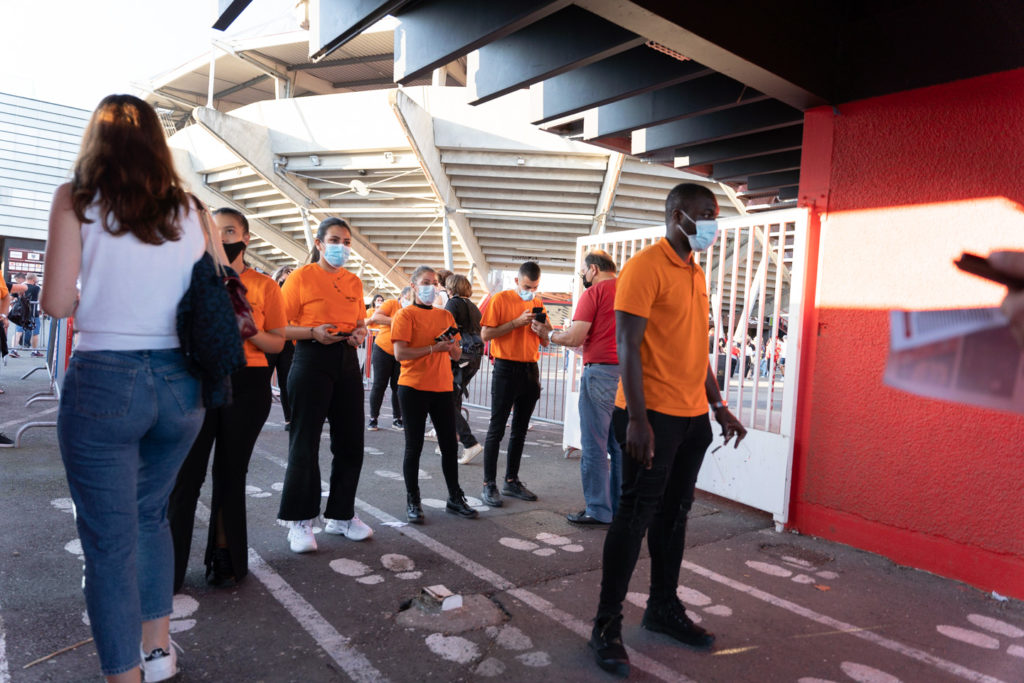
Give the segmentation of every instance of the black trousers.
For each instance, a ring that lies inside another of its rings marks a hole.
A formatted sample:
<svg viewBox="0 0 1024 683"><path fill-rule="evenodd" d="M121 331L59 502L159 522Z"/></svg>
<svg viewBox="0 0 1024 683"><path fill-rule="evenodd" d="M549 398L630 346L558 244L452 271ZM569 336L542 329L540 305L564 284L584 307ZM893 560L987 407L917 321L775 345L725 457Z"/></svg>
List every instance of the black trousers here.
<svg viewBox="0 0 1024 683"><path fill-rule="evenodd" d="M531 416L541 393L538 364L534 362L520 362L496 359L492 373L491 398L491 414L484 449L484 483L496 483L497 462L501 442L504 436L508 417L512 415L511 433L507 451L506 480L517 479L524 445Z"/></svg>
<svg viewBox="0 0 1024 683"><path fill-rule="evenodd" d="M390 385L392 408L394 419L401 419L403 415L401 404L398 395L398 383L401 367L400 362L393 356L375 344L371 351L371 363L373 378L369 397L370 407L370 418L378 419L386 387Z"/></svg>
<svg viewBox="0 0 1024 683"><path fill-rule="evenodd" d="M620 615L645 533L647 537L651 560L651 586L650 599L656 602L670 600L676 593L685 543L687 516L694 500L695 483L707 449L713 439L708 414L688 418L671 416L649 410L647 414L653 433L655 451L651 469L647 469L626 454L625 446L628 412L618 408L613 411L612 423L623 450L623 488L618 509L607 533L603 550L602 577L598 617Z"/></svg>
<svg viewBox="0 0 1024 683"><path fill-rule="evenodd" d="M285 422L290 424L291 418L291 409L287 387L288 377L294 356L295 348L294 343L290 341L286 341L281 352L277 354L266 354L271 371L276 370L280 392L280 400Z"/></svg>
<svg viewBox="0 0 1024 683"><path fill-rule="evenodd" d="M427 417L429 415L433 423L441 453L442 470L450 497L460 493L457 458L458 450L455 427L454 408L451 392L437 392L423 391L407 386L399 386L398 395L402 404L404 419L405 447L403 466L404 481L408 493L419 494L418 473Z"/></svg>
<svg viewBox="0 0 1024 683"><path fill-rule="evenodd" d="M289 455L278 519L295 521L312 519L320 515L321 483L319 452L322 431L325 419L330 422L330 448L332 455L329 494L323 516L329 519L348 520L354 516L354 500L363 462L364 428L363 388L356 349L343 341L328 346L309 341L298 341L289 378L289 390L293 415L289 438Z"/></svg>
<svg viewBox="0 0 1024 683"><path fill-rule="evenodd" d="M469 424L462 413L462 406L465 395L465 391L472 379L479 370L481 359L477 359L465 367L458 368L457 363L453 363L453 375L455 379L455 389L453 393L455 409L456 432L459 440L465 448L469 448L477 445L478 441L473 433Z"/></svg>
<svg viewBox="0 0 1024 683"><path fill-rule="evenodd" d="M266 367L245 367L232 375L232 404L218 409L207 410L203 425L180 470L169 500L168 515L174 547L174 591L178 591L184 583L192 541L196 508L213 447L211 515L204 561L207 568L211 565L216 543L218 517L222 525L236 579L241 580L247 573L248 546L245 501L246 475L252 452L262 428L269 414L271 402L270 369Z"/></svg>

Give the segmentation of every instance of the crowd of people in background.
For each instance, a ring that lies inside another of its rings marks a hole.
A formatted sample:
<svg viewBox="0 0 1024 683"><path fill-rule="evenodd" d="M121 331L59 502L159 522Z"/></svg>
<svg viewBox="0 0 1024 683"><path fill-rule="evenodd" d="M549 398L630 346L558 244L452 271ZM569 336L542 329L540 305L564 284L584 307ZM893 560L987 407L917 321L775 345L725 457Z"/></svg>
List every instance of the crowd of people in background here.
<svg viewBox="0 0 1024 683"><path fill-rule="evenodd" d="M58 438L85 559L84 595L102 672L110 682L165 681L177 673L177 657L168 628L173 594L185 581L200 490L209 470L212 478L211 516L203 560L206 579L213 586L235 585L248 574L245 487L247 467L277 391L288 436L288 458L278 516L292 553L316 552L314 525L322 515L325 532L359 543L374 533L355 513L355 500L363 465L365 432L379 430L384 394L391 391L392 427L404 433L403 469L408 523L425 523L418 472L424 442L436 441L447 494L446 512L465 520L479 517L460 484L459 466L483 454L482 502L495 509L507 499L539 500L520 478L526 434L541 392L538 358L551 343L580 350L584 363L580 392L582 509L566 517L574 525L606 526L600 597L590 641L599 667L628 674L630 661L622 641L622 605L645 534L651 550L651 592L642 625L694 647L709 648L715 637L691 621L675 593L697 474L711 438L711 416L737 445L747 432L720 395L725 369L708 363L715 351L749 373L785 367L785 335L766 340L760 359L751 340L733 344L709 331L705 275L691 255L715 242L718 206L713 194L700 185L679 185L666 198L666 238L634 255L622 269L603 250L587 253L578 276L584 289L569 328L556 331L539 296L542 268L530 260L520 265L512 288L493 294L483 312L473 303L473 285L466 276L421 264L396 299L377 295L367 304L360 278L348 269L353 230L345 220L331 216L319 224L308 263L266 275L250 267L244 258L251 234L245 214L228 206L209 212L187 192L176 174L158 117L149 104L129 95L112 95L100 102L85 132L72 181L59 187L53 200L42 290L35 274L0 283L0 314L6 336L11 297L23 297L54 318L74 317L78 341L65 377L58 415ZM189 372L177 328L176 311L204 254L229 267L244 285L255 331L244 340L244 367L230 374L231 403L205 410L201 382ZM469 385L487 358L492 359L490 419L481 445L462 412ZM1024 293L1010 293L1002 306L1014 332L1024 344ZM330 483L322 496L319 449L325 421L329 423ZM992 265L1024 277L1024 254L994 254ZM364 348L372 377L367 421L358 349ZM14 340L39 354L37 317ZM503 477L498 478L498 460L511 416ZM133 287L109 287L113 271Z"/></svg>

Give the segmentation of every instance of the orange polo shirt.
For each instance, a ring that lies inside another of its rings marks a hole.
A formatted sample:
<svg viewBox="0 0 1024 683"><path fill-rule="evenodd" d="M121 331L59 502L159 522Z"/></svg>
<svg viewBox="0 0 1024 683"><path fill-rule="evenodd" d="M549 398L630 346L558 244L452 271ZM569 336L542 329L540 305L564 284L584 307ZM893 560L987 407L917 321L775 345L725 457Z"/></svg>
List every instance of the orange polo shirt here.
<svg viewBox="0 0 1024 683"><path fill-rule="evenodd" d="M490 340L490 354L496 358L521 362L536 362L539 358L539 348L541 341L528 325L515 329L506 335ZM530 311L535 307L545 308L538 298L531 301L523 301L515 289L500 292L491 298L482 316L481 326L490 327L497 327L517 318L525 311Z"/></svg>
<svg viewBox="0 0 1024 683"><path fill-rule="evenodd" d="M0 275L0 299L7 297L9 295L9 291L3 278L1 273ZM6 313L6 311L3 312Z"/></svg>
<svg viewBox="0 0 1024 683"><path fill-rule="evenodd" d="M391 341L405 341L410 348L424 347L435 343L435 338L456 324L453 317L447 310L435 308L425 309L415 305L411 305L399 310L393 319L391 327ZM398 384L422 391L441 392L452 392L454 387L449 353L435 352L413 360L401 360L401 371Z"/></svg>
<svg viewBox="0 0 1024 683"><path fill-rule="evenodd" d="M615 309L647 319L647 326L640 346L644 396L647 409L672 416L693 417L709 412L705 386L708 369L707 341L709 304L704 272L696 263L683 261L665 238L627 260L617 283ZM627 407L621 381L616 398L616 407Z"/></svg>
<svg viewBox="0 0 1024 683"><path fill-rule="evenodd" d="M284 309L284 300L280 288L273 279L250 268L246 268L239 277L247 290L246 297L253 310L253 318L258 330L266 331L283 328L287 325ZM268 367L265 353L247 339L244 343L244 350L248 367Z"/></svg>
<svg viewBox="0 0 1024 683"><path fill-rule="evenodd" d="M359 321L365 320L362 283L357 276L343 268L330 274L315 262L295 270L287 279L282 289L286 317L290 325L302 327L314 327L325 324L331 324L336 332L350 332L356 328Z"/></svg>
<svg viewBox="0 0 1024 683"><path fill-rule="evenodd" d="M391 324L384 324L374 327L378 330L375 341L375 344L390 355L394 355ZM395 299L386 300L376 312L389 317L393 320L398 311L402 310L401 302Z"/></svg>

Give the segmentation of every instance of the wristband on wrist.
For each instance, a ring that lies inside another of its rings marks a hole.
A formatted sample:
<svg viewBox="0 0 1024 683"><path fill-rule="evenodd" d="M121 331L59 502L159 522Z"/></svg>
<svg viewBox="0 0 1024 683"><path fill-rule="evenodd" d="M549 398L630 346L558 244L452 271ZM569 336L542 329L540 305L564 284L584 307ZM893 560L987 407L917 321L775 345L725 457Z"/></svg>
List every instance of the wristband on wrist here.
<svg viewBox="0 0 1024 683"><path fill-rule="evenodd" d="M723 399L711 405L712 410L715 412L722 408L727 408L728 402Z"/></svg>
<svg viewBox="0 0 1024 683"><path fill-rule="evenodd" d="M548 334L548 342L549 344L553 343L553 335L555 334L556 330L552 329Z"/></svg>

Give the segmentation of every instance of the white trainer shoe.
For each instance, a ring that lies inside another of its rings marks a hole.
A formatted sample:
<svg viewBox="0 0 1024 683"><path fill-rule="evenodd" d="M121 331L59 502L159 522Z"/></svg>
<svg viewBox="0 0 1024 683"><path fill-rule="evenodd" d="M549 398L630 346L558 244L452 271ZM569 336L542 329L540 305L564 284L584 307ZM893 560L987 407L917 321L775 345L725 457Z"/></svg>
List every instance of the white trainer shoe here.
<svg viewBox="0 0 1024 683"><path fill-rule="evenodd" d="M177 664L177 654L175 650L178 646L171 640L167 651L158 647L147 654L140 646L142 677L143 683L151 683L170 679L177 675L178 671Z"/></svg>
<svg viewBox="0 0 1024 683"><path fill-rule="evenodd" d="M356 516L349 520L343 520L327 519L324 530L327 533L338 535L343 535L353 541L361 541L370 538L373 534L373 530Z"/></svg>
<svg viewBox="0 0 1024 683"><path fill-rule="evenodd" d="M459 464L466 464L470 462L483 451L483 445L479 443L471 447L466 448L458 460Z"/></svg>
<svg viewBox="0 0 1024 683"><path fill-rule="evenodd" d="M436 433L436 429L432 429L424 434L424 439L428 441L432 441L436 442L437 440Z"/></svg>
<svg viewBox="0 0 1024 683"><path fill-rule="evenodd" d="M289 542L291 551L297 553L303 553L312 552L317 550L317 545L313 530L313 520L293 521L287 537Z"/></svg>

